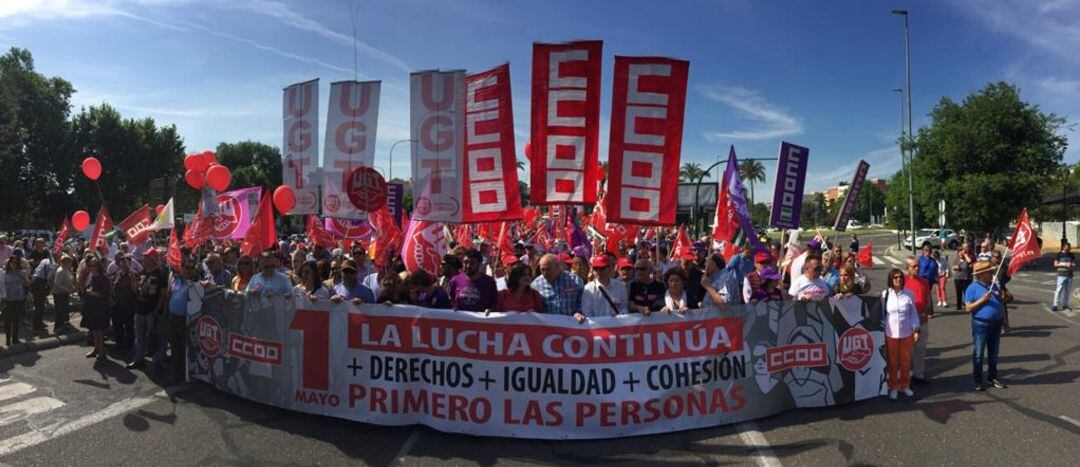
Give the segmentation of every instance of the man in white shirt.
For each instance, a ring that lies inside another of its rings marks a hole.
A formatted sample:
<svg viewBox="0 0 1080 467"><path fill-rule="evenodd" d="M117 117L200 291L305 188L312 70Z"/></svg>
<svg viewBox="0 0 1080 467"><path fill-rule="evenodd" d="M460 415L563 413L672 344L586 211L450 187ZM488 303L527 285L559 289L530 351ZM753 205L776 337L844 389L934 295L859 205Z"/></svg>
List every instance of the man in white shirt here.
<svg viewBox="0 0 1080 467"><path fill-rule="evenodd" d="M821 254L821 242L815 239L809 241L807 244L807 250L802 253L793 260L792 260L790 272L791 280L791 284L794 285L796 281L803 273L807 259L811 257L816 256L820 258Z"/></svg>
<svg viewBox="0 0 1080 467"><path fill-rule="evenodd" d="M789 290L789 294L796 300L801 301L818 300L826 298L830 295L830 290L828 286L820 276L821 272L821 259L816 256L811 256L806 259L802 275L794 280Z"/></svg>
<svg viewBox="0 0 1080 467"><path fill-rule="evenodd" d="M595 279L586 284L582 293L581 306L581 312L587 317L609 316L627 313L628 299L628 286L618 279L613 278L613 263L609 256L601 254L592 257L590 264L595 275Z"/></svg>

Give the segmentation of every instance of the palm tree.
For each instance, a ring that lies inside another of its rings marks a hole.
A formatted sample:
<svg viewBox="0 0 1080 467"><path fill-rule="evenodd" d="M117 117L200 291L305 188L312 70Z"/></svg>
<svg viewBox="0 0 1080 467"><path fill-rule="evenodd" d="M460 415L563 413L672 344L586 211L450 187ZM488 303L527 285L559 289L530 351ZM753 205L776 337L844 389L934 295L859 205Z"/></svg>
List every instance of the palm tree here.
<svg viewBox="0 0 1080 467"><path fill-rule="evenodd" d="M679 173L679 177L680 181L685 181L692 182L705 173L700 164L694 163L685 163L682 167Z"/></svg>
<svg viewBox="0 0 1080 467"><path fill-rule="evenodd" d="M750 183L751 199L751 206L754 206L754 186L755 182L765 182L765 169L763 165L760 161L750 159L739 162L739 168L740 176L743 181L747 181Z"/></svg>

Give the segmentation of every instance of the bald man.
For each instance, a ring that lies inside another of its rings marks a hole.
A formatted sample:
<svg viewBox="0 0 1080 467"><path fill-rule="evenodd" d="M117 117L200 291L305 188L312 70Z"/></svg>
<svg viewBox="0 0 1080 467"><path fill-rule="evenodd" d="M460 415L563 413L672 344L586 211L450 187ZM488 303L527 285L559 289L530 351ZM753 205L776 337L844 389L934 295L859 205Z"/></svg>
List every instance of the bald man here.
<svg viewBox="0 0 1080 467"><path fill-rule="evenodd" d="M531 284L531 288L539 292L545 303L547 313L571 316L581 322L586 318L581 312L581 297L583 286L581 279L576 275L564 272L559 258L552 254L545 254L540 260L540 269L541 275L535 278Z"/></svg>

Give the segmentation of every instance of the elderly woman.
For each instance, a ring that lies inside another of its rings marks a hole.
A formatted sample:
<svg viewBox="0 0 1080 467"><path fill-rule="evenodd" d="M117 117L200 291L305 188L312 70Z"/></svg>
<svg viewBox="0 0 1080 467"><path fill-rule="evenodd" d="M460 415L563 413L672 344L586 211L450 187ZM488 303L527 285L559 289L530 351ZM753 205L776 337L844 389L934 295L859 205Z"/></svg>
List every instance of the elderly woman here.
<svg viewBox="0 0 1080 467"><path fill-rule="evenodd" d="M20 261L18 257L12 256L5 262L2 278L3 303L4 307L3 312L6 336L6 343L8 347L19 342L19 331L21 322L25 309L29 286L29 277L20 269Z"/></svg>
<svg viewBox="0 0 1080 467"><path fill-rule="evenodd" d="M106 274L106 266L92 252L85 257L86 277L80 292L83 299L82 318L82 326L89 329L94 349L85 355L88 358L106 359L107 355L104 342L105 330L108 326L109 316L109 302L110 282Z"/></svg>
<svg viewBox="0 0 1080 467"><path fill-rule="evenodd" d="M666 291L664 295L664 307L659 311L667 313L675 312L680 313L684 313L690 310L685 287L687 279L687 273L680 268L676 267L672 267L663 273L663 277L666 287Z"/></svg>
<svg viewBox="0 0 1080 467"><path fill-rule="evenodd" d="M919 338L920 321L915 305L914 295L909 291L904 289L905 276L901 270L894 268L887 275L888 288L882 292L883 308L885 312L884 320L887 349L887 369L890 400L896 400L899 391L910 397L915 395L910 388L910 377L912 361L912 348Z"/></svg>

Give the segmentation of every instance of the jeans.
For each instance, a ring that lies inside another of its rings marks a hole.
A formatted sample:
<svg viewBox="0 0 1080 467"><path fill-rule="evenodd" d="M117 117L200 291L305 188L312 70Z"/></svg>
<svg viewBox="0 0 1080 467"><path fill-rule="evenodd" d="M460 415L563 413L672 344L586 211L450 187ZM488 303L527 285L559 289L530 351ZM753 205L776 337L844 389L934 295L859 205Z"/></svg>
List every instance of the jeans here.
<svg viewBox="0 0 1080 467"><path fill-rule="evenodd" d="M997 365L1001 332L1003 320L992 321L973 318L972 322L973 340L973 375L976 383L982 383L983 374L982 369L984 358L987 362L988 372L987 381L997 379Z"/></svg>
<svg viewBox="0 0 1080 467"><path fill-rule="evenodd" d="M69 325L69 318L70 312L69 308L70 304L70 294L64 293L53 293L54 307L54 329L59 326L64 326Z"/></svg>
<svg viewBox="0 0 1080 467"><path fill-rule="evenodd" d="M170 313L168 315L168 334L169 346L171 350L171 361L170 359L172 377L177 380L186 379L186 356L187 328L187 319L186 315L177 315Z"/></svg>
<svg viewBox="0 0 1080 467"><path fill-rule="evenodd" d="M971 279L954 279L956 306L956 310L960 310L964 308L963 299L967 288L971 283Z"/></svg>
<svg viewBox="0 0 1080 467"><path fill-rule="evenodd" d="M1054 295L1053 304L1054 308L1062 307L1066 308L1070 308L1069 302L1072 284L1072 277L1068 277L1058 276Z"/></svg>
<svg viewBox="0 0 1080 467"><path fill-rule="evenodd" d="M164 362L165 352L166 346L160 332L161 327L160 325L162 317L153 313L137 314L134 317L134 327L135 331L134 350L133 357L131 361L135 363L143 363L145 358L151 336L155 337L158 343L153 356L153 363L160 364Z"/></svg>

